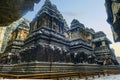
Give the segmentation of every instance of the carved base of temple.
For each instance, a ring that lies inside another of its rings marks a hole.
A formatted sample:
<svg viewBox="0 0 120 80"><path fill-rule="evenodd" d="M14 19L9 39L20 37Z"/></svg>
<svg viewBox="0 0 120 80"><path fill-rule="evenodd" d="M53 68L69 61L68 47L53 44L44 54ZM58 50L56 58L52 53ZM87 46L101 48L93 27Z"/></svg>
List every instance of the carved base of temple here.
<svg viewBox="0 0 120 80"><path fill-rule="evenodd" d="M81 64L65 63L59 63L55 62L57 63L53 62L55 63L49 62L32 62L28 63L15 64L11 65L0 65L0 73L4 74L8 73L9 74L38 74L43 73L58 72L83 72L88 71L92 72L95 71L110 70L120 70L120 66L118 65L112 65L106 66L107 65L103 66L102 66L94 64L87 64L83 63L85 64Z"/></svg>

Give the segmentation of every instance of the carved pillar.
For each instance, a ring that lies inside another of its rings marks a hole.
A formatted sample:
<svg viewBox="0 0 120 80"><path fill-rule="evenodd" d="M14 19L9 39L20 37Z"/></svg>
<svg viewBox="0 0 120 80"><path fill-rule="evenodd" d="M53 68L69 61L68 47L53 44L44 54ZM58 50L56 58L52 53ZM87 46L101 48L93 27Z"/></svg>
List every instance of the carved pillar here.
<svg viewBox="0 0 120 80"><path fill-rule="evenodd" d="M55 24L56 28L56 31L59 32L59 28L58 21L56 20Z"/></svg>
<svg viewBox="0 0 120 80"><path fill-rule="evenodd" d="M84 30L83 33L83 39L86 40L86 34Z"/></svg>
<svg viewBox="0 0 120 80"><path fill-rule="evenodd" d="M46 17L46 21L47 25L45 26L49 27L49 19L47 15Z"/></svg>
<svg viewBox="0 0 120 80"><path fill-rule="evenodd" d="M51 19L48 15L48 27L51 28Z"/></svg>
<svg viewBox="0 0 120 80"><path fill-rule="evenodd" d="M44 26L47 26L47 21L48 20L44 19Z"/></svg>
<svg viewBox="0 0 120 80"><path fill-rule="evenodd" d="M53 29L53 18L51 18L50 21L50 28Z"/></svg>
<svg viewBox="0 0 120 80"><path fill-rule="evenodd" d="M63 29L64 25L64 24L63 22L61 27L62 29L62 35L64 32L64 27Z"/></svg>
<svg viewBox="0 0 120 80"><path fill-rule="evenodd" d="M95 43L92 43L93 50L96 46L95 45Z"/></svg>
<svg viewBox="0 0 120 80"><path fill-rule="evenodd" d="M37 23L37 28L41 27L42 25L42 18L39 18L38 16Z"/></svg>
<svg viewBox="0 0 120 80"><path fill-rule="evenodd" d="M84 32L85 31L81 30L81 38L84 39Z"/></svg>
<svg viewBox="0 0 120 80"><path fill-rule="evenodd" d="M38 25L38 21L35 21L33 28L34 26L34 30L37 29Z"/></svg>
<svg viewBox="0 0 120 80"><path fill-rule="evenodd" d="M33 26L31 22L30 25L30 31L28 32L32 32L33 28Z"/></svg>
<svg viewBox="0 0 120 80"><path fill-rule="evenodd" d="M59 30L59 32L61 32L60 30L61 26L60 28L60 22L58 22Z"/></svg>
<svg viewBox="0 0 120 80"><path fill-rule="evenodd" d="M63 24L59 23L59 28L60 26L59 30L60 28L60 33L62 33L62 25Z"/></svg>

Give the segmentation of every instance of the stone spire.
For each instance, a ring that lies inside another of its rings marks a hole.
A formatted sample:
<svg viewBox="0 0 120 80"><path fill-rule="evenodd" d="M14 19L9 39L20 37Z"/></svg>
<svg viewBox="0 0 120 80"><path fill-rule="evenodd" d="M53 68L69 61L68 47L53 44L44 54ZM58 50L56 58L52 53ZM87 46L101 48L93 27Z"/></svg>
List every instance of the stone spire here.
<svg viewBox="0 0 120 80"><path fill-rule="evenodd" d="M83 28L85 28L83 24L78 21L77 19L73 19L73 21L71 23L71 28L75 27L73 28L77 27L85 29Z"/></svg>
<svg viewBox="0 0 120 80"><path fill-rule="evenodd" d="M16 29L19 28L27 30L29 30L30 27L29 24L30 23L27 19L23 18L22 18L21 22L19 24Z"/></svg>
<svg viewBox="0 0 120 80"><path fill-rule="evenodd" d="M95 34L95 33L94 29L90 28L90 32L93 34Z"/></svg>
<svg viewBox="0 0 120 80"><path fill-rule="evenodd" d="M24 21L22 21L18 26L18 28L25 29L25 30L29 30L30 26L29 28L28 22Z"/></svg>
<svg viewBox="0 0 120 80"><path fill-rule="evenodd" d="M50 0L46 0L40 11L39 11L37 15L41 15L41 14L45 13L63 22L64 22L63 16L62 15L58 9L57 9L56 5L52 4Z"/></svg>
<svg viewBox="0 0 120 80"><path fill-rule="evenodd" d="M52 4L50 0L45 0L45 2L43 6L49 6L49 8Z"/></svg>

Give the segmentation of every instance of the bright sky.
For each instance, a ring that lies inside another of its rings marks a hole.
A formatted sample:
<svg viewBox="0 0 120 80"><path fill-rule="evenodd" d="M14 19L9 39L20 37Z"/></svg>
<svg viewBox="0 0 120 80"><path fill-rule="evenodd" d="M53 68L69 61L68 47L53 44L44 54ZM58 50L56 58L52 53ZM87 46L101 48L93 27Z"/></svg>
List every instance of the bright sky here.
<svg viewBox="0 0 120 80"><path fill-rule="evenodd" d="M69 26L70 24L73 19L77 19L87 27L92 28L96 31L103 31L112 42L113 43L109 46L115 50L115 52L116 56L120 56L120 42L118 43L114 43L111 30L110 25L106 22L107 16L104 4L105 2L105 0L51 0L52 3L56 5L58 9L63 15L64 19L66 19L66 20ZM41 8L41 7L43 4L45 0L41 0L40 3L36 4L34 8L34 11L30 12L27 13L24 17L31 21L35 16L35 15Z"/></svg>

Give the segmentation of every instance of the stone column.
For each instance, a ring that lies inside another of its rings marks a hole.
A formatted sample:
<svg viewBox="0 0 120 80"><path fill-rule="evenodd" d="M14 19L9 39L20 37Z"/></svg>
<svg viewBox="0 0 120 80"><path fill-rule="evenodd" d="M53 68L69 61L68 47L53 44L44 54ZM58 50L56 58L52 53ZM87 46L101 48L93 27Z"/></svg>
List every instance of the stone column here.
<svg viewBox="0 0 120 80"><path fill-rule="evenodd" d="M49 27L49 20L48 15L46 19L48 20L46 20L47 22L47 27Z"/></svg>
<svg viewBox="0 0 120 80"><path fill-rule="evenodd" d="M92 43L93 50L95 47L95 43Z"/></svg>
<svg viewBox="0 0 120 80"><path fill-rule="evenodd" d="M51 20L51 29L53 29L53 17Z"/></svg>
<svg viewBox="0 0 120 80"><path fill-rule="evenodd" d="M60 33L61 31L61 30L60 27L61 29L60 23L61 22L58 22L59 30Z"/></svg>

